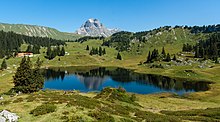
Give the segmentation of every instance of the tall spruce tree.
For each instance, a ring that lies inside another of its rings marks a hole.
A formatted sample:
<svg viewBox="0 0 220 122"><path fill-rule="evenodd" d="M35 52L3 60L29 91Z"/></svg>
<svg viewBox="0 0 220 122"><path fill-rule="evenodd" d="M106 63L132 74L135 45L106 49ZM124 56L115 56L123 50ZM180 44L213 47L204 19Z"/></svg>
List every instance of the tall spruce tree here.
<svg viewBox="0 0 220 122"><path fill-rule="evenodd" d="M31 45L27 45L29 46L27 47L26 52L33 52L32 46Z"/></svg>
<svg viewBox="0 0 220 122"><path fill-rule="evenodd" d="M98 54L98 48L95 48L94 53L94 54Z"/></svg>
<svg viewBox="0 0 220 122"><path fill-rule="evenodd" d="M102 52L104 56L106 53L105 47Z"/></svg>
<svg viewBox="0 0 220 122"><path fill-rule="evenodd" d="M48 58L51 57L52 52L51 47L50 45L49 47L48 45L46 54Z"/></svg>
<svg viewBox="0 0 220 122"><path fill-rule="evenodd" d="M1 70L7 69L7 64L5 59L4 59L1 65Z"/></svg>
<svg viewBox="0 0 220 122"><path fill-rule="evenodd" d="M151 57L151 61L157 61L159 57L159 53L157 49L154 49L152 52Z"/></svg>
<svg viewBox="0 0 220 122"><path fill-rule="evenodd" d="M151 61L151 52L149 51L146 63L150 63Z"/></svg>
<svg viewBox="0 0 220 122"><path fill-rule="evenodd" d="M195 58L199 58L199 47L197 45L195 52Z"/></svg>
<svg viewBox="0 0 220 122"><path fill-rule="evenodd" d="M66 48L62 47L61 52L61 56L65 56L65 49Z"/></svg>
<svg viewBox="0 0 220 122"><path fill-rule="evenodd" d="M121 60L122 60L122 58L119 52L118 53L116 59Z"/></svg>
<svg viewBox="0 0 220 122"><path fill-rule="evenodd" d="M89 46L87 44L86 50L89 50Z"/></svg>
<svg viewBox="0 0 220 122"><path fill-rule="evenodd" d="M38 58L36 62L35 67L33 70L33 85L31 85L33 90L33 92L38 91L43 88L44 82L44 78L41 72L40 71L41 66L43 62L41 61L39 57Z"/></svg>
<svg viewBox="0 0 220 122"><path fill-rule="evenodd" d="M34 83L32 83L33 79L32 78L32 74L31 63L29 58L24 57L21 62L19 67L18 67L14 77L13 76L14 81L12 82L14 82L14 86L16 91L20 91L24 93L29 93L31 92L31 88L29 86Z"/></svg>
<svg viewBox="0 0 220 122"><path fill-rule="evenodd" d="M59 45L56 50L57 51L57 55L60 56L61 56L61 52L60 47Z"/></svg>
<svg viewBox="0 0 220 122"><path fill-rule="evenodd" d="M219 64L218 57L215 57L215 63L218 64Z"/></svg>
<svg viewBox="0 0 220 122"><path fill-rule="evenodd" d="M217 44L214 44L213 47L213 57L216 58L218 57L218 51Z"/></svg>
<svg viewBox="0 0 220 122"><path fill-rule="evenodd" d="M162 57L166 57L166 53L164 47L162 49L162 53L160 53L164 56Z"/></svg>
<svg viewBox="0 0 220 122"><path fill-rule="evenodd" d="M40 72L40 67L42 63L39 58L38 61L37 59L36 65L34 69L32 69L32 65L29 56L28 58L24 57L21 62L19 67L18 67L14 77L13 76L14 88L17 93L19 91L23 93L29 93L37 91L41 89L42 89L43 85L43 81L44 81L42 74Z"/></svg>
<svg viewBox="0 0 220 122"><path fill-rule="evenodd" d="M172 60L176 61L177 59L175 53L174 56Z"/></svg>
<svg viewBox="0 0 220 122"><path fill-rule="evenodd" d="M90 51L90 55L94 55L95 51L95 48L93 46L92 49Z"/></svg>
<svg viewBox="0 0 220 122"><path fill-rule="evenodd" d="M34 54L40 54L40 46L38 45L34 45L32 51Z"/></svg>
<svg viewBox="0 0 220 122"><path fill-rule="evenodd" d="M100 57L101 55L102 57L102 47L99 47L98 53Z"/></svg>
<svg viewBox="0 0 220 122"><path fill-rule="evenodd" d="M184 53L187 49L186 48L186 44L183 44L182 52L183 51Z"/></svg>
<svg viewBox="0 0 220 122"><path fill-rule="evenodd" d="M170 62L171 60L169 52L166 57L166 60L164 61Z"/></svg>

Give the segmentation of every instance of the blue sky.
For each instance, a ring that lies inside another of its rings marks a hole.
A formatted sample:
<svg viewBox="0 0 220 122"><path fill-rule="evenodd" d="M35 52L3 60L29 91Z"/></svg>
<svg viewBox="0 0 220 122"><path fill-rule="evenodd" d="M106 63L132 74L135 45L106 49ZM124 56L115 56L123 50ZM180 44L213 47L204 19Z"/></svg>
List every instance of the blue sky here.
<svg viewBox="0 0 220 122"><path fill-rule="evenodd" d="M199 25L216 24L220 23L220 0L0 0L0 22L4 23L21 24L29 24L47 26L55 28L61 31L69 32L73 32L81 26L87 19L92 18L96 18L100 20L104 25L110 28L119 28L123 30L132 31L140 31L147 30L167 25Z"/></svg>

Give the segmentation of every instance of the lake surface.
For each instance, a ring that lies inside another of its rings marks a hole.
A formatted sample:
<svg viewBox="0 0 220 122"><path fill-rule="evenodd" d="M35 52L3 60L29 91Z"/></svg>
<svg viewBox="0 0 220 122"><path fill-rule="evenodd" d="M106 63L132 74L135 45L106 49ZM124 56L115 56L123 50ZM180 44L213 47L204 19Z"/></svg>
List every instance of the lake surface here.
<svg viewBox="0 0 220 122"><path fill-rule="evenodd" d="M45 81L43 89L68 90L78 90L82 92L97 91L101 91L105 87L114 87L116 88L120 86L124 88L126 91L136 93L142 94L146 94L164 92L172 92L181 95L185 93L191 92L204 91L209 89L209 85L210 83L202 81L189 81L186 79L174 79L158 75L151 75L135 73L130 70L119 68L107 68L101 67L97 68L93 67L70 67L66 68L61 68L45 69L44 71Z"/></svg>

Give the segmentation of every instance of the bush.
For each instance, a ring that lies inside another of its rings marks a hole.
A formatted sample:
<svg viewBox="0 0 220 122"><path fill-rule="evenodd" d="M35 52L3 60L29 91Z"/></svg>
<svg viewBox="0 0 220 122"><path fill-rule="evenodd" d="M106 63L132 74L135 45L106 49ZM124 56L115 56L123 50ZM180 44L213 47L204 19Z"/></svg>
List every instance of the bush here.
<svg viewBox="0 0 220 122"><path fill-rule="evenodd" d="M120 118L120 121L123 122L135 122L133 120L125 118Z"/></svg>
<svg viewBox="0 0 220 122"><path fill-rule="evenodd" d="M114 118L106 113L99 111L95 111L90 113L89 112L89 116L90 116L97 120L97 121L104 122L115 122Z"/></svg>
<svg viewBox="0 0 220 122"><path fill-rule="evenodd" d="M51 104L43 104L37 107L29 113L32 114L35 116L43 115L49 113L55 112L57 107L55 105Z"/></svg>
<svg viewBox="0 0 220 122"><path fill-rule="evenodd" d="M15 103L19 103L24 101L24 99L22 98L17 98L17 99L12 102Z"/></svg>
<svg viewBox="0 0 220 122"><path fill-rule="evenodd" d="M154 64L149 67L151 68L159 68L164 69L164 66L163 68L162 64L157 65L159 64Z"/></svg>
<svg viewBox="0 0 220 122"><path fill-rule="evenodd" d="M11 103L11 101L8 100L0 102L0 105L7 105Z"/></svg>
<svg viewBox="0 0 220 122"><path fill-rule="evenodd" d="M182 121L177 117L173 116L167 116L153 113L145 111L137 111L136 113L135 111L135 115L138 119L139 118L143 119L148 122L154 121L161 122L178 122Z"/></svg>
<svg viewBox="0 0 220 122"><path fill-rule="evenodd" d="M131 97L131 99L133 102L137 100L137 98L135 94L132 94Z"/></svg>
<svg viewBox="0 0 220 122"><path fill-rule="evenodd" d="M86 122L86 119L81 116L75 115L73 116L62 116L61 119L65 122Z"/></svg>
<svg viewBox="0 0 220 122"><path fill-rule="evenodd" d="M71 97L75 98L75 100L73 100L67 103L67 106L78 106L90 109L95 109L96 107L99 108L100 106L100 104L101 102L95 99L90 98L85 96L77 95Z"/></svg>
<svg viewBox="0 0 220 122"><path fill-rule="evenodd" d="M204 121L207 120L207 121L209 120L216 121L216 119L220 119L220 108L209 108L205 109L196 109L192 110L176 111L162 111L160 112L167 115L171 115L180 117L180 116L184 119L196 121L202 121L200 120Z"/></svg>
<svg viewBox="0 0 220 122"><path fill-rule="evenodd" d="M118 88L118 89L106 87L106 88L103 89L99 94L94 97L98 99L100 98L105 99L109 101L119 100L120 101L130 103L135 105L139 105L136 103L135 104L136 97L135 95L131 95L127 94L125 89L121 87Z"/></svg>

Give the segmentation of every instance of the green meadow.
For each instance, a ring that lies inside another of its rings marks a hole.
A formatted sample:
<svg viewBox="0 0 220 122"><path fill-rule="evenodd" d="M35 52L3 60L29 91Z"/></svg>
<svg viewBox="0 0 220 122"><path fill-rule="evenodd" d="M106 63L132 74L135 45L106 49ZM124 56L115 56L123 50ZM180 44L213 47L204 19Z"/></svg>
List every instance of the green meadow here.
<svg viewBox="0 0 220 122"><path fill-rule="evenodd" d="M136 72L148 74L158 74L171 77L188 78L188 79L197 80L211 81L214 83L210 85L210 90L202 92L189 93L182 96L169 93L151 94L145 95L135 94L136 97L135 104L119 100L115 100L109 101L110 100L95 97L99 93L81 93L77 91L74 91L66 93L63 91L40 91L36 93L11 96L6 94L13 86L13 75L19 65L21 58L11 58L7 61L8 69L0 72L0 84L1 82L0 92L4 99L0 101L0 110L6 109L16 113L20 116L19 121L58 121L127 121L151 121L155 120L162 121L216 121L219 119L220 97L220 77L218 73L220 70L220 65L216 64L212 61L207 61L211 68L199 68L200 61L190 65L176 66L176 64L164 62L155 62L169 67L162 68L150 68L150 64L142 64L140 63L146 61L148 51L156 47L161 50L164 44L154 45L143 44L141 50L141 54L135 53L138 47L134 45L130 52L121 52L123 60L117 60L116 58L118 51L111 47L101 46L106 49L106 55L102 56L94 55L93 56L89 55L89 51L85 50L88 44L91 50L92 47L98 47L102 45L102 40L90 40L82 43L76 42L67 42L67 46L65 48L69 55L58 57L52 60L48 60L44 58L46 50L46 48L41 48L41 55L35 55L31 59L34 63L39 56L43 60L43 64L42 68L53 67L84 66L107 66L120 67L134 70ZM167 52L173 55L181 52L182 45L181 41L173 44L168 44L164 46ZM193 61L188 54L183 55L178 55L177 58L188 58ZM191 116L183 113L188 113L188 111L196 111L195 115ZM39 108L49 112L43 113L36 108L39 107ZM171 114L176 111L185 115L181 116L178 114ZM27 45L22 45L21 50L26 50ZM133 93L122 93L126 95L130 95ZM35 114L30 114L32 110Z"/></svg>

